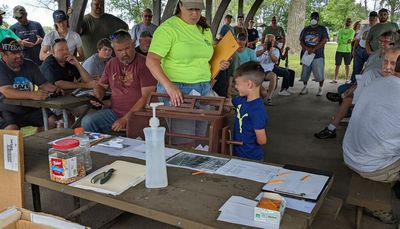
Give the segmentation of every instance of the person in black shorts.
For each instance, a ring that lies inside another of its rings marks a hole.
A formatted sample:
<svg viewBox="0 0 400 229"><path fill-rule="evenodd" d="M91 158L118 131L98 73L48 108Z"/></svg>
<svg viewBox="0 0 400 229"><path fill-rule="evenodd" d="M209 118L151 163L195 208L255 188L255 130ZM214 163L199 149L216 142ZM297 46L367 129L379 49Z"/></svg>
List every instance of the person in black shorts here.
<svg viewBox="0 0 400 229"><path fill-rule="evenodd" d="M14 105L8 105L3 102L3 98L12 99L19 99L42 100L47 99L50 93L60 93L60 89L53 85L47 82L36 64L32 61L28 59L24 59L23 52L23 46L22 48L14 38L5 38L0 43L0 49L2 56L0 63L0 114L1 112L0 125L0 129L10 129L17 130L21 127L30 125L37 126L43 126L43 118L41 109ZM55 126L56 117L49 112L49 126L50 128ZM35 90L36 85L38 89Z"/></svg>

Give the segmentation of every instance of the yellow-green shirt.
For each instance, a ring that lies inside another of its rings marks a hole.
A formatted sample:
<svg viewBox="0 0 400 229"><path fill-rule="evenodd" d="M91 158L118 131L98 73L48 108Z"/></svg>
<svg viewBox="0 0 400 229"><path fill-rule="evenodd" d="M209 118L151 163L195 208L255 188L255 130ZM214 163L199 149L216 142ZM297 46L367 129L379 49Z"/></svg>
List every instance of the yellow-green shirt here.
<svg viewBox="0 0 400 229"><path fill-rule="evenodd" d="M212 34L210 29L205 30L203 33L201 28L196 25L192 25L185 22L177 16L173 16L160 25L155 32L150 46L149 51L162 57L161 66L165 73L172 82L189 83L197 83L210 81L211 77L210 65L209 62L213 54Z"/></svg>

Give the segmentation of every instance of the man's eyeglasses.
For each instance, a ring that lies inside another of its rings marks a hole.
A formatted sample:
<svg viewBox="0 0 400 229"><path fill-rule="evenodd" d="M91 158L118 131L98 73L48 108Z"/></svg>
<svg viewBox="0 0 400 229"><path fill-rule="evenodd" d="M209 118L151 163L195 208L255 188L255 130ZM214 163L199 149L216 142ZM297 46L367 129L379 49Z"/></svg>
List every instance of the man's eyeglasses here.
<svg viewBox="0 0 400 229"><path fill-rule="evenodd" d="M111 37L111 41L112 41L120 37L121 36L129 36L130 38L130 35L128 31L121 29L116 31L111 35L110 39Z"/></svg>

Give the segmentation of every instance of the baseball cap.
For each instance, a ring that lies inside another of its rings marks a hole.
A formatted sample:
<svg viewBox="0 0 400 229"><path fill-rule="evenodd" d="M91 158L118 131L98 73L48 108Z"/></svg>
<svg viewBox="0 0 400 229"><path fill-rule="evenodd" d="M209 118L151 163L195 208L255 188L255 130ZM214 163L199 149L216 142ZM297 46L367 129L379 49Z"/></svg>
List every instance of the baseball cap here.
<svg viewBox="0 0 400 229"><path fill-rule="evenodd" d="M310 16L311 18L316 17L320 18L319 17L319 13L317 12L312 12Z"/></svg>
<svg viewBox="0 0 400 229"><path fill-rule="evenodd" d="M15 52L19 52L23 51L24 48L18 43L18 41L13 38L7 37L9 38L4 38L0 43L0 48L2 52L6 51Z"/></svg>
<svg viewBox="0 0 400 229"><path fill-rule="evenodd" d="M372 11L369 13L369 17L377 17L378 15L376 11Z"/></svg>
<svg viewBox="0 0 400 229"><path fill-rule="evenodd" d="M13 17L16 18L20 18L26 14L27 13L25 8L23 6L19 5L18 5L14 7L13 10Z"/></svg>
<svg viewBox="0 0 400 229"><path fill-rule="evenodd" d="M1 9L0 10L0 15L3 15L7 13Z"/></svg>
<svg viewBox="0 0 400 229"><path fill-rule="evenodd" d="M379 13L384 12L388 13L388 10L385 8L383 8L378 11Z"/></svg>
<svg viewBox="0 0 400 229"><path fill-rule="evenodd" d="M57 10L53 12L53 19L55 23L61 22L67 20L68 20L68 19L64 11L60 10Z"/></svg>
<svg viewBox="0 0 400 229"><path fill-rule="evenodd" d="M148 37L152 38L153 37L151 33L152 32L150 32L146 30L146 31L141 32L140 37L141 38Z"/></svg>
<svg viewBox="0 0 400 229"><path fill-rule="evenodd" d="M206 8L205 7L203 0L181 0L182 6L187 9L198 9L202 10Z"/></svg>
<svg viewBox="0 0 400 229"><path fill-rule="evenodd" d="M233 16L229 14L228 14L224 17L226 18L230 18L231 20Z"/></svg>

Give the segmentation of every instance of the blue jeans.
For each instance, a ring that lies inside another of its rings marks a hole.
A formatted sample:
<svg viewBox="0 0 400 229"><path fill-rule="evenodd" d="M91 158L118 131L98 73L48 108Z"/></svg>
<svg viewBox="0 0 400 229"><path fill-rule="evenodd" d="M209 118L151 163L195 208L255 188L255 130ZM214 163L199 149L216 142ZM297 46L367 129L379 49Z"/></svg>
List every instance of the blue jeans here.
<svg viewBox="0 0 400 229"><path fill-rule="evenodd" d="M356 82L355 75L360 74L363 68L366 61L368 60L369 56L365 48L363 48L360 46L358 46L355 51L355 54L353 62L353 71L351 76L351 80L352 82Z"/></svg>
<svg viewBox="0 0 400 229"><path fill-rule="evenodd" d="M91 113L87 114L82 120L81 125L84 129L86 131L93 132L106 133L111 131L112 129L112 125L118 118L118 116L111 110L113 109L104 109Z"/></svg>
<svg viewBox="0 0 400 229"><path fill-rule="evenodd" d="M324 58L320 57L321 58L315 58L312 62L310 66L302 65L301 77L301 81L306 85L309 79L311 72L313 72L313 74L317 82L323 82L324 80L324 73L325 75L324 68L325 65Z"/></svg>
<svg viewBox="0 0 400 229"><path fill-rule="evenodd" d="M207 122L203 121L188 120L176 119L166 119L168 125L172 133L176 133L183 134L199 136L205 136L207 131ZM181 91L183 95L188 95L192 90L196 90L202 96L209 96L211 92L211 86L210 82L204 82L191 84L183 83L179 83L173 82ZM185 144L192 143L191 139L185 139L173 137L171 142L174 144ZM157 88L157 92L166 93L165 87L158 82ZM166 105L169 103L169 99L161 101ZM199 104L195 105L207 110L207 106L202 106Z"/></svg>
<svg viewBox="0 0 400 229"><path fill-rule="evenodd" d="M290 74L288 70L289 69L284 68L274 65L273 71L277 76L282 77L283 77L281 88L281 91L285 89L285 90L289 88L290 83Z"/></svg>

